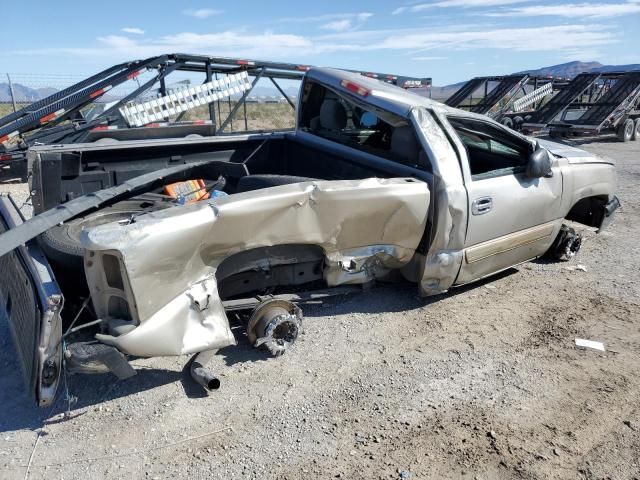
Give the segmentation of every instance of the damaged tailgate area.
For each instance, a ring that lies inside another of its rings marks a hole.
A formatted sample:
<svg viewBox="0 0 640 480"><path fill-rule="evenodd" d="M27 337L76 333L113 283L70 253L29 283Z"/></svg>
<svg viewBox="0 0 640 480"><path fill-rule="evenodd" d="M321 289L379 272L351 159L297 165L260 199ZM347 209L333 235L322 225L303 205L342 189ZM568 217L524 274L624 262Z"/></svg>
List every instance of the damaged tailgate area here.
<svg viewBox="0 0 640 480"><path fill-rule="evenodd" d="M0 258L0 319L8 323L21 364L28 389L34 394L39 405L44 406L50 404L54 399L62 363L61 330L62 326L61 313L63 305L63 298L47 260L40 249L36 241L32 240ZM0 195L0 234L23 224L23 219L11 197L7 195Z"/></svg>

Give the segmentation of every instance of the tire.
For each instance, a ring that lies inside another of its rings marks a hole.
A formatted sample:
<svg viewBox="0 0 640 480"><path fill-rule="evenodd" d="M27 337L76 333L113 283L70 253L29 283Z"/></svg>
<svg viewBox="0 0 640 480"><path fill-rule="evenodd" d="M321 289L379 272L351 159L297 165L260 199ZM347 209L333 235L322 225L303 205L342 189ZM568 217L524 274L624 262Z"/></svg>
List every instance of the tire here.
<svg viewBox="0 0 640 480"><path fill-rule="evenodd" d="M633 120L627 119L625 122L618 126L617 131L617 136L619 140L623 142L627 142L631 140L635 130L636 126Z"/></svg>
<svg viewBox="0 0 640 480"><path fill-rule="evenodd" d="M119 140L114 138L108 137L104 137L96 140L93 143L100 145L107 145L119 143Z"/></svg>
<svg viewBox="0 0 640 480"><path fill-rule="evenodd" d="M65 269L66 273L75 275L84 271L83 260L85 251L80 242L82 231L86 228L129 219L133 216L167 207L141 198L139 199L126 200L84 216L51 228L43 233L40 237L40 243L47 257L55 264Z"/></svg>
<svg viewBox="0 0 640 480"><path fill-rule="evenodd" d="M582 236L576 233L574 229L566 225L562 225L558 235L545 255L546 257L556 261L568 261L576 255L580 249L582 242Z"/></svg>
<svg viewBox="0 0 640 480"><path fill-rule="evenodd" d="M273 175L265 174L263 175L250 175L242 177L238 182L237 191L242 192L252 191L275 186L292 184L297 183L318 180L314 178L296 176L282 175Z"/></svg>
<svg viewBox="0 0 640 480"><path fill-rule="evenodd" d="M509 128L513 128L513 122L509 117L502 119L501 122L503 125Z"/></svg>
<svg viewBox="0 0 640 480"><path fill-rule="evenodd" d="M631 140L633 141L638 140L640 140L640 118L636 118L634 122L634 129Z"/></svg>
<svg viewBox="0 0 640 480"><path fill-rule="evenodd" d="M523 117L519 116L515 116L513 119L514 128L519 131L521 127L524 122L524 121Z"/></svg>

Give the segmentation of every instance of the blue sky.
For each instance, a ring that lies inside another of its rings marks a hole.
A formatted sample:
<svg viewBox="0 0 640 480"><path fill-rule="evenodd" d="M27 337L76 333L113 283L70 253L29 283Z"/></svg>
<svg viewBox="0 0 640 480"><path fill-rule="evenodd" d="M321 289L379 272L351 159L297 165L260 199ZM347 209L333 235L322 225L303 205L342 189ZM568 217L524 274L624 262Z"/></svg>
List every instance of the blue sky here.
<svg viewBox="0 0 640 480"><path fill-rule="evenodd" d="M0 33L0 71L16 73L79 74L88 75L117 62L169 52L197 53L351 68L409 75L433 77L435 85L444 85L479 75L500 74L575 60L594 61L610 64L640 63L640 0L579 1L513 0L352 1L283 1L276 3L246 0L237 2L189 0L167 2L140 0L111 0L107 2L2 0L9 8L3 8L3 27Z"/></svg>

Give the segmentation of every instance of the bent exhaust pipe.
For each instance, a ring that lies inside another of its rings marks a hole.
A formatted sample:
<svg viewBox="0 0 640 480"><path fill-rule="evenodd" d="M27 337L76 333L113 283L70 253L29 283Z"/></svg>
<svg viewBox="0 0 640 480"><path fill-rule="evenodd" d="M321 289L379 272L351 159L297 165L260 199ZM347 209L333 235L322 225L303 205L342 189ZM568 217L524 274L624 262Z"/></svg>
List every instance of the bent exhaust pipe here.
<svg viewBox="0 0 640 480"><path fill-rule="evenodd" d="M205 367L217 352L217 350L208 350L199 353L194 356L190 368L190 374L195 381L204 388L209 391L217 390L220 386L220 380L210 371Z"/></svg>

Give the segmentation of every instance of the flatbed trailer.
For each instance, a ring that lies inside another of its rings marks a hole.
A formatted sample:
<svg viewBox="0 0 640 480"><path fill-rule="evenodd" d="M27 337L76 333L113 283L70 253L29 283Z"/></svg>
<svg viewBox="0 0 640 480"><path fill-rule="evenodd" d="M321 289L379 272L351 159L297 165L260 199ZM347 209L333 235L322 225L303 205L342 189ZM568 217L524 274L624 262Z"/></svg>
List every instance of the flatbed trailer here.
<svg viewBox="0 0 640 480"><path fill-rule="evenodd" d="M583 73L578 75L568 84L565 90L556 96L533 115L529 121L523 124L523 130L529 133L538 133L546 131L553 137L573 135L591 135L614 134L622 141L640 139L640 71L629 72Z"/></svg>
<svg viewBox="0 0 640 480"><path fill-rule="evenodd" d="M564 78L533 76L524 73L504 76L496 76L476 77L468 81L455 93L444 102L449 106L464 109L472 112L486 115L498 121L511 128L519 129L522 124L543 102L545 98L564 87L567 82ZM474 93L480 91L480 95L475 97L474 102ZM496 84L491 88L491 83Z"/></svg>
<svg viewBox="0 0 640 480"><path fill-rule="evenodd" d="M301 80L309 65L177 53L162 55L115 65L0 119L0 151L6 163L24 157L20 154L33 144L62 144L92 141L109 141L155 138L171 138L192 135L206 136L226 134L234 121L244 123L244 131L249 131L246 113L246 101L260 78L269 79L290 106L295 109L295 104L277 81L284 80ZM132 92L110 104L99 114L91 118L84 118L82 110L103 98L115 87L137 78L144 72L153 72L152 78L137 85ZM431 88L431 78L421 78L374 72L349 70L356 73L405 88ZM203 74L203 84L194 88L185 88L177 92L168 92L167 77L174 72L187 72ZM144 105L165 99L161 110L156 108L156 113L163 116L163 121L153 120L139 124L150 116L137 115L135 125L127 115ZM181 122L185 110L205 103L209 106L209 120L192 122ZM140 97L155 86L159 85L157 99ZM222 100L228 103L228 111L223 113L219 107ZM241 108L245 118L235 118ZM211 88L205 93L204 85Z"/></svg>

